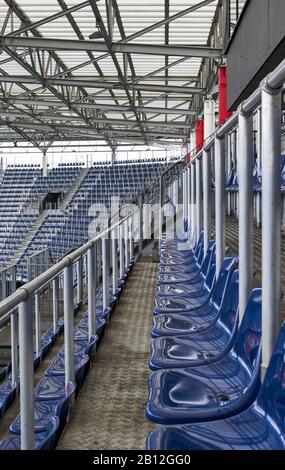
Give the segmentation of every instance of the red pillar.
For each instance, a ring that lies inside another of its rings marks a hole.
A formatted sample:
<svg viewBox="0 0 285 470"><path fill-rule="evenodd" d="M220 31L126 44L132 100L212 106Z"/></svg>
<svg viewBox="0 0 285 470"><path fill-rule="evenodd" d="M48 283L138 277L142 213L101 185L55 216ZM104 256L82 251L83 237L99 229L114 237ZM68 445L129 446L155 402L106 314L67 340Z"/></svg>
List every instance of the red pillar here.
<svg viewBox="0 0 285 470"><path fill-rule="evenodd" d="M195 129L196 135L196 150L197 152L201 150L203 148L204 136L204 121L202 120L196 120L196 125Z"/></svg>
<svg viewBox="0 0 285 470"><path fill-rule="evenodd" d="M219 124L222 125L232 114L232 112L228 112L227 109L227 67L224 65L219 67L218 77L219 99Z"/></svg>

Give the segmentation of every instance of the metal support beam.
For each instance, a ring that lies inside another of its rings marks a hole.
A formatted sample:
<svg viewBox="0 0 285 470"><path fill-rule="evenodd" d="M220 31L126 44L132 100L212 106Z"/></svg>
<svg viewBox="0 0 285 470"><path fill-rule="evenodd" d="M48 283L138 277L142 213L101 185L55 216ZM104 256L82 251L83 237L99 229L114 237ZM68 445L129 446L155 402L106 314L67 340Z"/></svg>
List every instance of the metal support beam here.
<svg viewBox="0 0 285 470"><path fill-rule="evenodd" d="M114 105L93 103L77 102L70 103L70 108L75 109L79 108L86 109L99 110L122 113L123 112L129 112L133 113L134 109L130 106L122 105ZM60 101L50 100L46 100L34 98L29 99L25 98L12 97L5 99L6 103L11 103L32 106L42 106L50 108L61 108L65 109L66 105ZM175 108L164 108L154 107L136 106L136 110L139 112L151 113L170 114L179 115L196 116L197 112L196 110ZM0 102L4 102L3 101L0 97Z"/></svg>
<svg viewBox="0 0 285 470"><path fill-rule="evenodd" d="M25 48L40 49L52 51L64 50L79 51L109 52L108 46L105 42L67 39L32 37L21 36L19 37L2 36L0 39L0 50L3 46L11 48ZM179 56L188 57L197 57L217 59L222 58L222 50L200 45L188 46L157 45L134 43L112 43L112 51L114 54L119 53L130 53L148 55Z"/></svg>
<svg viewBox="0 0 285 470"><path fill-rule="evenodd" d="M203 87L185 86L175 86L159 84L155 85L142 83L138 84L132 82L128 82L124 85L117 81L108 81L104 79L97 78L88 78L82 79L81 77L73 78L69 77L63 78L59 78L45 77L45 83L53 86L76 87L93 88L120 90L124 90L126 86L132 90L155 92L176 93L181 94L200 94L205 91ZM40 84L43 82L37 78L28 75L8 76L0 76L0 83L15 83L36 84Z"/></svg>

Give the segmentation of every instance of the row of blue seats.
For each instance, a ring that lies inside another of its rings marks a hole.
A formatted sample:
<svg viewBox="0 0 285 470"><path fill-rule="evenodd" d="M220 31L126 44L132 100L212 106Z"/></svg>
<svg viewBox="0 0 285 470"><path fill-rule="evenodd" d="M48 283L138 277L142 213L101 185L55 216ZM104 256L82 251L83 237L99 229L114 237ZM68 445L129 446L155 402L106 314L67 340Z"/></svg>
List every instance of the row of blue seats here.
<svg viewBox="0 0 285 470"><path fill-rule="evenodd" d="M238 175L236 168L232 168L227 179L225 187L227 192L238 192L239 188ZM253 167L252 183L252 187L254 192L262 192L262 170L255 164ZM280 184L281 192L285 192L285 155L282 155L280 159Z"/></svg>
<svg viewBox="0 0 285 470"><path fill-rule="evenodd" d="M117 300L121 293L123 287L134 262L134 257L130 262L122 278L119 279L118 287L115 294L109 294L109 307L103 310L103 290L101 286L96 295L96 334L89 339L88 330L88 311L84 314L74 330L74 351L75 383L71 382L65 387L65 364L64 359L65 351L63 346L47 369L35 389L34 396L35 424L35 445L38 450L51 450L55 449L69 416L72 405L79 393L89 369L94 347L97 351L102 340L106 326L109 322L114 311ZM0 441L0 450L20 450L20 415L18 415L10 425L10 431L12 436ZM41 339L41 357L35 365L35 369L41 360L50 350L59 335L63 332L64 325L60 321L58 332L54 335L51 327ZM11 384L11 375L3 385L3 396L6 391L6 400L2 405L0 418L15 398L19 383L13 386L13 392L7 393ZM0 406L3 399L1 385L0 386ZM112 290L112 278L109 278L109 289Z"/></svg>
<svg viewBox="0 0 285 470"><path fill-rule="evenodd" d="M285 409L284 405L285 389L285 323L283 324L262 385L260 378L261 348L261 288L256 288L251 293L242 320L239 322L238 301L238 260L234 258L225 258L218 276L215 281L215 242L211 242L204 256L202 236L192 251L185 241L177 240L168 240L166 235L161 242L161 256L152 332L150 367L154 372L150 375L148 383L149 393L146 412L147 417L154 422L169 426L157 429L148 435L146 447L151 450L268 449L285 449Z"/></svg>

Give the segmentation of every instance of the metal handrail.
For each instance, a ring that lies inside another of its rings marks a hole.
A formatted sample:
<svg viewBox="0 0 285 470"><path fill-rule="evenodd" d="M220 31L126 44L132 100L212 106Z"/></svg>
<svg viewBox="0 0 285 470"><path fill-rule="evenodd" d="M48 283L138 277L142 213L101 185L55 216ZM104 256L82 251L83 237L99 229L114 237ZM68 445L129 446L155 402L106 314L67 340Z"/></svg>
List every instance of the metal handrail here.
<svg viewBox="0 0 285 470"><path fill-rule="evenodd" d="M30 281L23 286L19 287L16 292L0 302L0 324L10 316L12 310L16 308L20 303L28 299L30 296L50 282L67 267L74 263L81 257L100 240L107 236L111 232L119 227L119 226L131 216L127 216L109 228L108 228L94 238L83 245L70 254L65 257L43 273L31 281Z"/></svg>

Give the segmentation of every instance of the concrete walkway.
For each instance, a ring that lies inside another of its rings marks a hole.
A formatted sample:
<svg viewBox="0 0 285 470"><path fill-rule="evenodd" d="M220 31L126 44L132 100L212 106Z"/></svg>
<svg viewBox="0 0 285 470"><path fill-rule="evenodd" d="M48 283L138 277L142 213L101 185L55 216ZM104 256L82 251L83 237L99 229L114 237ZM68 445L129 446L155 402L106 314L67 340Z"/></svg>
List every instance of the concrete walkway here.
<svg viewBox="0 0 285 470"><path fill-rule="evenodd" d="M156 287L156 273L157 265L150 261L141 261L136 263L131 273L117 308L107 329L98 353L95 358L72 415L57 449L95 450L118 449L144 449L146 436L154 427L145 417L145 406L147 398L147 385L150 336L154 296Z"/></svg>

